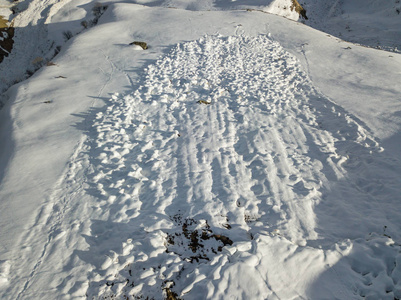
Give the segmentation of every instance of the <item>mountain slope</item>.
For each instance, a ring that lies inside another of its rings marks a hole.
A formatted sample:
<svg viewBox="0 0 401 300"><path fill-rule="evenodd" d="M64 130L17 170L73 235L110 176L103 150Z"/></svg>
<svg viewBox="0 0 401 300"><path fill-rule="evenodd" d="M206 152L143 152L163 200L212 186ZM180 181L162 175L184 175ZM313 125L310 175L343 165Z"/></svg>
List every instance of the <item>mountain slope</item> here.
<svg viewBox="0 0 401 300"><path fill-rule="evenodd" d="M307 11L309 18L305 23L314 28L324 31L342 39L367 46L399 53L401 50L401 4L399 0L382 1L378 0L361 1L361 0L320 1L312 0L305 0L304 7Z"/></svg>
<svg viewBox="0 0 401 300"><path fill-rule="evenodd" d="M183 9L166 8L167 2L142 1L142 5L110 2L96 25L71 38L49 65L40 69L30 79L11 88L6 94L9 99L0 114L2 145L8 145L8 153L2 152L3 177L0 190L0 296L5 299L95 299L147 297L158 299L176 296L184 299L251 298L284 299L295 298L326 299L400 298L400 260L399 175L401 171L397 133L400 125L398 96L401 92L398 83L400 55L353 45L288 19L253 10L202 11ZM48 32L57 33L56 28L72 29L69 20L93 9L89 1L77 10L67 6L52 14L57 27L49 23ZM147 42L148 51L130 44L134 41ZM231 8L232 3L213 2L214 7Z"/></svg>

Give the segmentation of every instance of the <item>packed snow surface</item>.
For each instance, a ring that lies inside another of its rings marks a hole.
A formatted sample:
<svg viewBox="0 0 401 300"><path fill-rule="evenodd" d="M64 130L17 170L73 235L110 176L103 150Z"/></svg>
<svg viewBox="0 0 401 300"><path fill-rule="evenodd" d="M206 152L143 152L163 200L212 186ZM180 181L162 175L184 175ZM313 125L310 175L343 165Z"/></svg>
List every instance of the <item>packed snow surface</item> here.
<svg viewBox="0 0 401 300"><path fill-rule="evenodd" d="M370 226L372 231L384 231L378 224L386 224L386 218L398 219L398 211L391 217L387 206L383 212L383 205L398 205L396 199L387 199L379 182L366 182L367 165L371 165L377 171L391 163L381 156L379 146L354 119L315 90L295 59L264 35L253 38L214 36L176 46L168 55L148 67L142 85L131 96L114 95L106 111L98 113L94 125L97 136L90 149L94 156L91 185L99 200L97 207L107 220L92 226L98 237L89 241L91 251L97 252L97 247L114 228L129 234L104 262L97 272L107 278L89 284L88 297L132 295L163 299L162 293L153 286L172 287L183 296L190 298L208 298L287 299L314 292L308 290L308 285L325 270L325 266L334 264L353 247L351 241L344 240L343 250L336 244L327 249L314 248L321 238L332 240L333 233L344 239L351 224L357 237ZM379 272L386 276L391 292L400 279L397 265L391 266L397 258L400 248L389 238L371 237L377 239L374 251L390 251L390 270L383 266ZM366 224L347 216L350 204L345 199L358 199L359 210L370 220ZM358 290L361 296L373 291L379 298L387 292L363 285ZM360 261L356 259L348 266L359 273ZM357 247L373 247L369 242L357 240ZM398 190L397 181L389 176L387 183ZM314 212L319 205L323 207L319 215ZM284 258L275 252L288 251ZM346 283L340 282L342 289L346 290ZM368 224L373 217L377 224ZM336 208L330 207L336 201Z"/></svg>
<svg viewBox="0 0 401 300"><path fill-rule="evenodd" d="M371 49L348 43L293 21L266 13L276 13L294 20L298 18L289 8L291 1L176 1L47 1L20 2L23 10L15 21L21 28L14 51L1 65L2 89L25 71L10 65L39 68L32 77L15 85L3 94L4 107L0 112L0 148L0 299L386 299L401 299L401 171L399 130L401 126L400 54ZM323 15L322 6L308 0L312 13ZM29 43L18 44L23 37L40 47L28 53ZM344 2L335 2L348 12L356 7ZM147 42L149 49L131 45L133 41Z"/></svg>

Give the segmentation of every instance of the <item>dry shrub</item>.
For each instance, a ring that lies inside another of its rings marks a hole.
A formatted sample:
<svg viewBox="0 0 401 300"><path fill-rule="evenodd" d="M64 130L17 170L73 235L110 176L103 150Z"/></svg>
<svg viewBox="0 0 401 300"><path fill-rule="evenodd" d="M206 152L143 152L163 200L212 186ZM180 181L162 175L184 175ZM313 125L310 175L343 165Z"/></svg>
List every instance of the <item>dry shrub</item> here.
<svg viewBox="0 0 401 300"><path fill-rule="evenodd" d="M306 20L308 19L306 15L306 10L299 4L297 0L292 0L291 10L292 10L296 9L295 10L298 14Z"/></svg>
<svg viewBox="0 0 401 300"><path fill-rule="evenodd" d="M4 57L8 56L11 51L13 47L14 39L13 41L14 33L14 29L11 21L11 25L7 20L0 16L0 63L3 61Z"/></svg>

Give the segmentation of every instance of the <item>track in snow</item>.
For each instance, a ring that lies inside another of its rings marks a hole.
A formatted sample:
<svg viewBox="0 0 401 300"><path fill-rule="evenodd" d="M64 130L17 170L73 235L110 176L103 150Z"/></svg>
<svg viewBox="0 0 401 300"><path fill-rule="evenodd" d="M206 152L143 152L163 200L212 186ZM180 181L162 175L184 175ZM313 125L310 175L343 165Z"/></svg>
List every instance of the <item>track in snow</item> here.
<svg viewBox="0 0 401 300"><path fill-rule="evenodd" d="M330 229L319 236L315 207L326 199L334 200L350 196L358 200L382 188L376 180L366 183L360 172L366 169L360 164L375 164L369 156L379 155L382 149L354 119L315 90L295 59L277 44L263 35L256 38L208 36L200 40L177 45L172 52L147 68L145 82L130 96L114 95L107 110L98 114L94 126L97 136L92 149L94 155L92 185L98 196L97 210L103 214L103 221L97 221L92 225L93 238L88 239L90 255L99 255L112 244L111 254L97 269L98 278L91 282L88 292L89 297L130 296L162 298L174 289L179 296L216 298L228 295L227 289L238 285L243 297L284 297L276 294L266 277L271 263L259 255L271 249L270 243L296 249L310 241L329 238L331 246L339 238L347 237L341 229L337 233ZM310 249L317 261L328 259L323 251ZM343 181L344 188L333 194L329 188ZM222 278L234 269L238 278ZM255 287L248 291L247 275ZM330 205L323 212L330 214ZM289 257L304 257L298 253Z"/></svg>
<svg viewBox="0 0 401 300"><path fill-rule="evenodd" d="M188 299L221 298L265 299L318 298L328 292L320 289L329 285L344 298L372 295L377 298L401 295L401 248L389 237L397 233L398 209L396 196L400 189L397 179L397 162L388 161L378 144L356 120L315 90L296 59L267 37L207 36L202 39L177 45L170 53L148 67L140 86L130 95L114 95L106 109L96 115L92 130L78 145L67 169L49 200L40 211L36 222L20 242L21 260L16 262L0 262L0 282L7 284L6 297L23 299L53 295L57 298L84 297L95 299L146 297L163 300L171 292Z"/></svg>

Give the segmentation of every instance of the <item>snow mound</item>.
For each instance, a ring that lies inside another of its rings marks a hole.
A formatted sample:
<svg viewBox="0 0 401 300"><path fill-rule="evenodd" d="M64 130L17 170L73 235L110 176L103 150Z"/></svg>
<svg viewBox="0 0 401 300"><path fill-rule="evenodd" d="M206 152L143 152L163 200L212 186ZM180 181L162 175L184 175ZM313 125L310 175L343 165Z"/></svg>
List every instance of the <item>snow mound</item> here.
<svg viewBox="0 0 401 300"><path fill-rule="evenodd" d="M359 207L371 201L365 197L380 192L386 196L379 182L365 180L366 170L365 163L381 165L385 162L378 144L355 119L333 104L316 90L300 67L300 63L277 43L264 36L253 37L237 36L206 36L200 40L179 44L167 55L148 67L141 86L129 96L115 94L106 110L97 114L93 127L95 138L92 144L91 176L89 184L99 201L94 204L96 211L102 212L102 220L94 221L87 241L90 247L82 257L107 257L96 265L87 293L89 298L136 297L163 299L169 295L192 298L227 298L242 295L243 299L292 298L320 291L318 295L334 293L340 286L347 298L355 296L354 282L365 282L353 271L361 262L341 259L352 253L353 241L348 238L348 227L360 223L352 233L358 236L380 231L386 218L377 207L360 208L365 220L355 215L347 216L343 202L353 198ZM338 263L338 270L351 282L345 282L325 270ZM378 295L388 293L379 280L374 288ZM344 215L339 221L326 220L329 215L333 218ZM362 247L376 247L358 240ZM391 180L387 183L396 188L397 182ZM316 215L316 208L325 203L319 210L321 215ZM389 245L379 248L385 254ZM369 291L361 285L360 294ZM323 283L315 280L322 274Z"/></svg>

